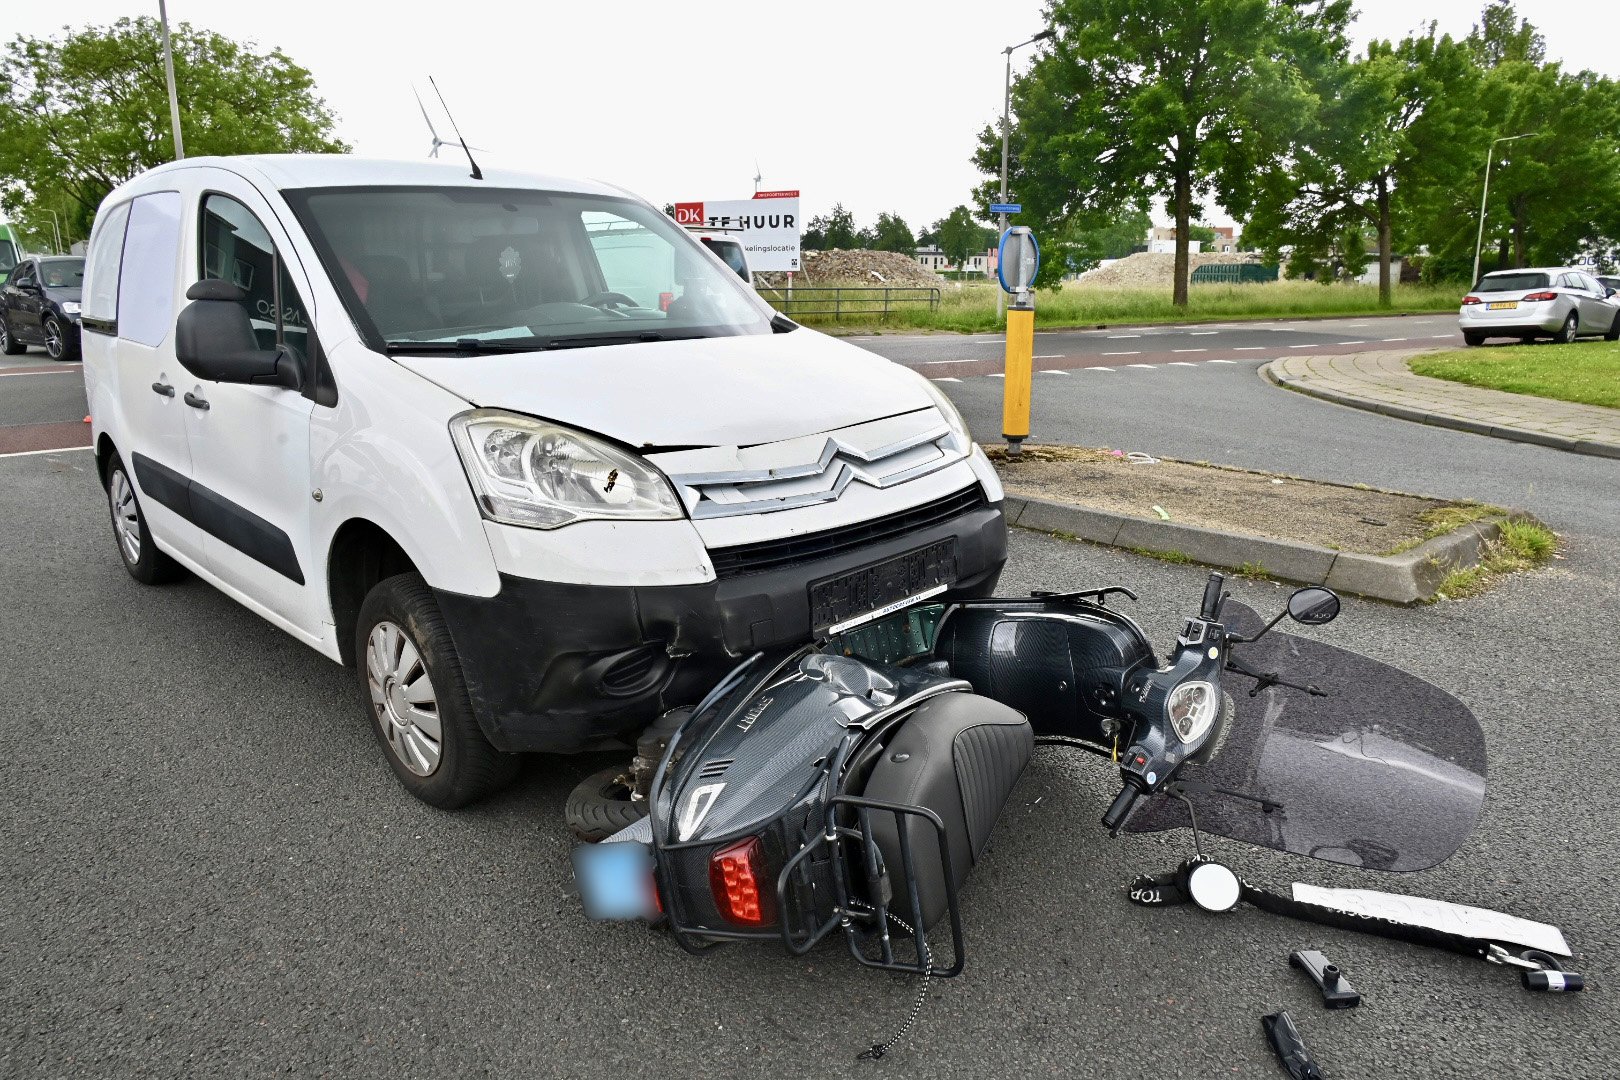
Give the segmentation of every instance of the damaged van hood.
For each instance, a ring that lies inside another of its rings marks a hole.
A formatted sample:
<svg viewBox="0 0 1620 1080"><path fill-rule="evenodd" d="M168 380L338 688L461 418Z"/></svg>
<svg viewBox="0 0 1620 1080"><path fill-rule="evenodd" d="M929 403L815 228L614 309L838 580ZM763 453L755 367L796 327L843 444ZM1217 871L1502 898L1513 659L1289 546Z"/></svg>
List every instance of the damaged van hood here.
<svg viewBox="0 0 1620 1080"><path fill-rule="evenodd" d="M506 409L597 433L637 447L746 446L815 434L931 406L931 399L917 374L869 352L806 329L784 334L722 337L505 354L449 355L395 355L394 361L479 407Z"/></svg>

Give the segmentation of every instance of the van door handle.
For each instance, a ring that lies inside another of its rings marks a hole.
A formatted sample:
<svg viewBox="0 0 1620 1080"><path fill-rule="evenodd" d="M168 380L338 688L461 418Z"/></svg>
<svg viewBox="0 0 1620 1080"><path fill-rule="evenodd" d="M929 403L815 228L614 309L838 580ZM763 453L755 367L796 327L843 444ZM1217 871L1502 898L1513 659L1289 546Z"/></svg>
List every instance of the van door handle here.
<svg viewBox="0 0 1620 1080"><path fill-rule="evenodd" d="M202 410L207 410L211 407L208 401L188 391L184 394L183 399L188 406Z"/></svg>
<svg viewBox="0 0 1620 1080"><path fill-rule="evenodd" d="M173 386L162 382L155 382L150 386L154 392L166 397L171 398L175 397L175 390Z"/></svg>

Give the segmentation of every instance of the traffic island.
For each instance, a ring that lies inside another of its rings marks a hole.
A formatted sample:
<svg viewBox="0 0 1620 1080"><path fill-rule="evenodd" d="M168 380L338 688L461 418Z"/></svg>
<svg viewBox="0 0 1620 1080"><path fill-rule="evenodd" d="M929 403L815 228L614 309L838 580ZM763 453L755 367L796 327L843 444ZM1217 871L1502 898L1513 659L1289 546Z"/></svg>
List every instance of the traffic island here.
<svg viewBox="0 0 1620 1080"><path fill-rule="evenodd" d="M1162 559L1199 563L1405 604L1479 592L1499 572L1528 567L1551 555L1555 537L1526 513L1479 503L1434 499L1359 485L1337 484L1209 464L1080 447L1026 445L1019 460L1009 460L1002 446L986 447L1008 491L1004 510L1011 525L1118 547Z"/></svg>

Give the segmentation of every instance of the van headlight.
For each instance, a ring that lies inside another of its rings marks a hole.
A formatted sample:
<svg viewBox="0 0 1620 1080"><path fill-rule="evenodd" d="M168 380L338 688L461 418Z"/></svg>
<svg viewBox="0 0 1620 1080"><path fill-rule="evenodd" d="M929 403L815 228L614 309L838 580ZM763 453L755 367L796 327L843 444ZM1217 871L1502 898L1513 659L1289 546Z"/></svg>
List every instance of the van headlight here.
<svg viewBox="0 0 1620 1080"><path fill-rule="evenodd" d="M1172 725L1183 743L1191 744L1202 738L1208 730L1216 717L1219 704L1219 695L1212 683L1201 681L1180 683L1171 693L1165 706Z"/></svg>
<svg viewBox="0 0 1620 1080"><path fill-rule="evenodd" d="M457 416L449 422L452 435L483 514L493 521L548 530L586 519L649 520L679 519L685 515L675 493L663 475L648 462L596 438L562 426L493 410L477 410Z"/></svg>

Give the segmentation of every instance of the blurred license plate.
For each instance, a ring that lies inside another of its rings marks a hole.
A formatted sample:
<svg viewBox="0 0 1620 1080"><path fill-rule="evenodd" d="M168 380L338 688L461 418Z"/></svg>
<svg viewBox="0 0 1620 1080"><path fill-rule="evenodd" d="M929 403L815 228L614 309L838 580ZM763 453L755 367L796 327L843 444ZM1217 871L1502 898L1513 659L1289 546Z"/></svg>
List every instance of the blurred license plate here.
<svg viewBox="0 0 1620 1080"><path fill-rule="evenodd" d="M837 577L813 583L810 588L812 625L815 630L837 633L945 590L956 577L956 542L953 537Z"/></svg>
<svg viewBox="0 0 1620 1080"><path fill-rule="evenodd" d="M1491 302L1486 305L1489 310L1503 310L1516 309L1518 305L1518 301L1508 301L1504 302Z"/></svg>
<svg viewBox="0 0 1620 1080"><path fill-rule="evenodd" d="M633 841L576 845L572 853L574 874L587 917L596 920L650 919L658 914L651 850L647 844Z"/></svg>

